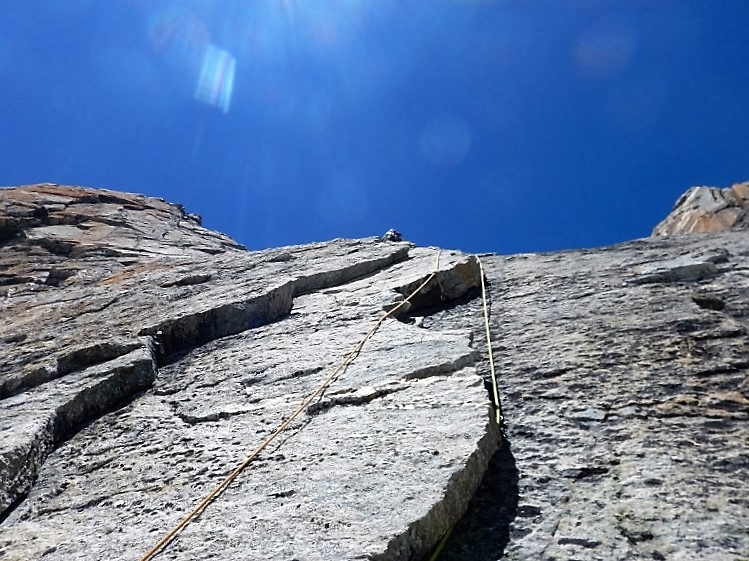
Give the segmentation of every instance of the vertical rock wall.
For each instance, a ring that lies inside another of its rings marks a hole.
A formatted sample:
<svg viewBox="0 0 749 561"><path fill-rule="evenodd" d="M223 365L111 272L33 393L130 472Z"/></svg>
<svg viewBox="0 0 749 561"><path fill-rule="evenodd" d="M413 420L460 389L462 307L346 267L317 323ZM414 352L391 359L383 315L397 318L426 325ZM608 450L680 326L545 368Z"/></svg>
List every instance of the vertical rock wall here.
<svg viewBox="0 0 749 561"><path fill-rule="evenodd" d="M749 551L749 364L749 239L741 232L638 241L602 249L483 258L491 282L493 342L500 377L508 444L494 459L470 509L441 556L441 560L540 559L546 560L651 559L743 559Z"/></svg>

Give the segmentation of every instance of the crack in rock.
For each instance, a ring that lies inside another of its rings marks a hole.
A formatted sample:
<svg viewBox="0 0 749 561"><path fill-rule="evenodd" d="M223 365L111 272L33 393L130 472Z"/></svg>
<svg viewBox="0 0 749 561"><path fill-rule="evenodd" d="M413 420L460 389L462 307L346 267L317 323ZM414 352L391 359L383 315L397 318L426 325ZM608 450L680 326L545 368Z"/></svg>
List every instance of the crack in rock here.
<svg viewBox="0 0 749 561"><path fill-rule="evenodd" d="M213 275L209 273L204 274L195 274L187 275L178 279L161 284L162 288L167 288L175 286L180 287L206 283L212 279Z"/></svg>
<svg viewBox="0 0 749 561"><path fill-rule="evenodd" d="M334 406L363 405L367 404L378 398L406 389L408 385L401 382L391 382L376 387L372 386L368 386L357 389L348 389L337 392L335 396L328 397L311 404L306 411L308 415L314 416Z"/></svg>
<svg viewBox="0 0 749 561"><path fill-rule="evenodd" d="M70 373L123 356L142 346L144 342L132 340L109 340L64 350L57 358L54 364L43 365L18 376L13 376L0 380L0 399L14 395L27 389L64 376Z"/></svg>
<svg viewBox="0 0 749 561"><path fill-rule="evenodd" d="M47 422L18 447L12 445L0 453L0 512L17 503L30 489L47 456L83 424L152 385L156 372L151 349L156 350L155 357L161 363L172 354L270 323L290 313L293 295L346 283L385 268L408 257L408 246L401 246L383 258L367 259L342 267L302 276L287 282L257 297L212 307L199 312L170 318L139 331L138 336L152 341L144 346L143 341L106 341L68 350L59 355L55 363L42 365L20 376L0 380L0 398L7 398L29 389L65 376L127 355L137 349L146 353L145 362L151 365L145 376L138 360L129 367L115 367L103 374L100 381L65 399L50 415ZM189 425L228 418L245 411L222 411L199 415L180 414L181 418ZM42 237L40 232L35 242L64 255L70 255L77 243ZM170 286L187 286L208 282L213 275L188 275L165 285ZM107 306L117 301L117 297L108 300ZM316 373L316 368L298 375Z"/></svg>
<svg viewBox="0 0 749 561"><path fill-rule="evenodd" d="M641 275L631 280L632 284L674 283L679 282L693 282L716 276L725 270L720 268L712 260L703 260L682 259L667 262L659 263L654 266L646 268Z"/></svg>
<svg viewBox="0 0 749 561"><path fill-rule="evenodd" d="M435 365L431 365L417 369L405 375L406 380L422 379L434 376L440 376L449 375L467 366L475 364L479 356L479 351L472 351L471 353L465 354L460 356L454 360L440 363Z"/></svg>
<svg viewBox="0 0 749 561"><path fill-rule="evenodd" d="M151 528L160 526L224 469L222 460L244 450L247 440L269 432L316 380L321 364L329 364L337 347L326 339L357 337L360 325L379 307L369 300L394 287L403 296L429 275L437 251L374 240L349 240L249 253L226 237L203 229L181 208L137 195L96 195L85 189L38 186L17 192L29 205L2 205L0 235L21 258L3 278L42 278L32 285L16 285L2 306L25 322L2 331L2 340L19 348L16 353L0 347L5 398L0 415L0 510L5 510L3 553L11 559L37 557L74 558L90 523L76 523L92 515L106 526L113 506L98 485L111 477L125 485L118 515L131 522L117 536L106 530L85 543L86 554L106 558L121 556L133 530L139 537L126 548L138 547ZM223 509L239 503L253 504L258 492L267 497L269 484L292 509L284 520L295 519L289 539L300 543L324 530L352 557L354 549L380 561L422 557L463 512L499 440L478 375L471 366L477 357L466 334L419 330L389 320L364 360L351 366L344 390L334 388L308 412L309 422L274 461L255 465L255 474L200 520L210 535L227 531ZM414 301L412 310L446 305L480 284L476 260L446 251L436 277ZM370 468L392 481L402 476L425 492L404 499L401 492L376 494L359 473ZM262 344L272 363L290 366L247 378ZM294 298L304 295L328 307L289 317ZM26 533L53 518L77 537L60 539L59 530ZM316 494L322 480L345 502L334 507ZM168 365L170 386L151 392L158 366ZM189 378L183 370L192 353L226 361L197 363ZM107 308L92 308L82 321L81 302L107 296ZM258 521L260 538L276 547L277 534ZM355 437L342 430L331 436L329 421L363 433ZM342 304L319 292L341 286ZM177 413L161 395L181 393ZM31 364L26 381L7 383L14 375ZM299 341L288 330L303 323L308 329ZM49 317L65 318L64 339ZM454 426L443 426L436 418L450 413ZM133 482L159 482L146 492ZM39 208L39 201L54 194L59 199ZM169 442L150 439L175 431ZM368 530L374 516L379 518L376 533ZM75 433L75 444L59 446ZM387 396L383 405L363 407ZM366 529L368 543L357 544ZM300 347L308 356L299 361Z"/></svg>
<svg viewBox="0 0 749 561"><path fill-rule="evenodd" d="M234 302L173 318L169 318L157 324L140 330L138 336L150 336L154 338L159 364L163 364L166 357L180 351L199 346L220 338L235 334L270 323L288 314L292 306L293 282L289 281L265 293L250 299Z"/></svg>
<svg viewBox="0 0 749 561"><path fill-rule="evenodd" d="M129 400L138 392L150 387L155 377L155 365L149 349L142 347L112 361L90 367L79 373L77 381L72 379L62 388L47 388L43 393L30 395L20 394L3 400L4 409L0 410L0 434L3 438L0 444L0 514L7 515L3 512L29 491L47 456L62 442L86 423L125 401ZM28 419L25 432L19 432L5 419L18 418L23 415ZM41 417L34 413L39 410L46 411L46 415Z"/></svg>
<svg viewBox="0 0 749 561"><path fill-rule="evenodd" d="M397 248L390 254L380 258L360 260L342 268L330 270L323 270L315 273L303 275L294 280L294 296L296 296L337 286L357 280L387 268L397 263L407 260L409 256L409 248L406 244Z"/></svg>

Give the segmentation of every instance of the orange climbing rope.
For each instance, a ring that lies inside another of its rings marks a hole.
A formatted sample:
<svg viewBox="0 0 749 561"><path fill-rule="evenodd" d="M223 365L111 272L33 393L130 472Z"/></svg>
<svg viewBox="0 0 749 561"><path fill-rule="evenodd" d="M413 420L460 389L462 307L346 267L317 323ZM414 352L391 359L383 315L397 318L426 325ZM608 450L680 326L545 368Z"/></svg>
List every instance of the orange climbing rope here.
<svg viewBox="0 0 749 561"><path fill-rule="evenodd" d="M435 269L416 289L397 305L381 316L372 328L335 369L329 376L325 378L309 396L305 398L296 410L284 421L250 454L233 470L191 511L147 552L138 561L150 561L170 542L239 476L270 444L284 432L303 411L335 381L343 370L357 357L364 345L374 334L384 321L407 303L426 286L437 274L439 270L440 251L438 251Z"/></svg>

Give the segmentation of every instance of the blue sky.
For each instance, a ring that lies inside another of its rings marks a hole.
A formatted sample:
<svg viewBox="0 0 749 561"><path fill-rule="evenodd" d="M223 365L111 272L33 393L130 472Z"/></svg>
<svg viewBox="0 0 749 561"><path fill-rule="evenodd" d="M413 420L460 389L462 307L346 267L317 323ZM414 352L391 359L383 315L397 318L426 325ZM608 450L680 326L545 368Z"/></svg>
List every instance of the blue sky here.
<svg viewBox="0 0 749 561"><path fill-rule="evenodd" d="M689 185L727 185L749 179L749 2L742 0L150 0L6 0L0 22L0 185L52 182L135 191L181 203L204 218L205 226L226 232L251 249L334 238L378 235L393 227L417 244L506 253L598 246L646 236Z"/></svg>

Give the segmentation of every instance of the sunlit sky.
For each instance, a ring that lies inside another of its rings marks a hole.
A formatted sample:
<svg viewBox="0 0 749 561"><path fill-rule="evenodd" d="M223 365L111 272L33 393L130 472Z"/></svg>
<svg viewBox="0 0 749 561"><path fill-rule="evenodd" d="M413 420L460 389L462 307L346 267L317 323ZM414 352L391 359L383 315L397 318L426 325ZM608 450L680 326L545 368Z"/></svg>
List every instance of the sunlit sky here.
<svg viewBox="0 0 749 561"><path fill-rule="evenodd" d="M420 245L506 253L598 246L646 236L689 185L726 186L749 178L749 0L7 0L0 18L0 185L54 182L138 192L185 204L188 211L202 214L205 226L225 232L252 249L336 238L378 235L393 227Z"/></svg>

